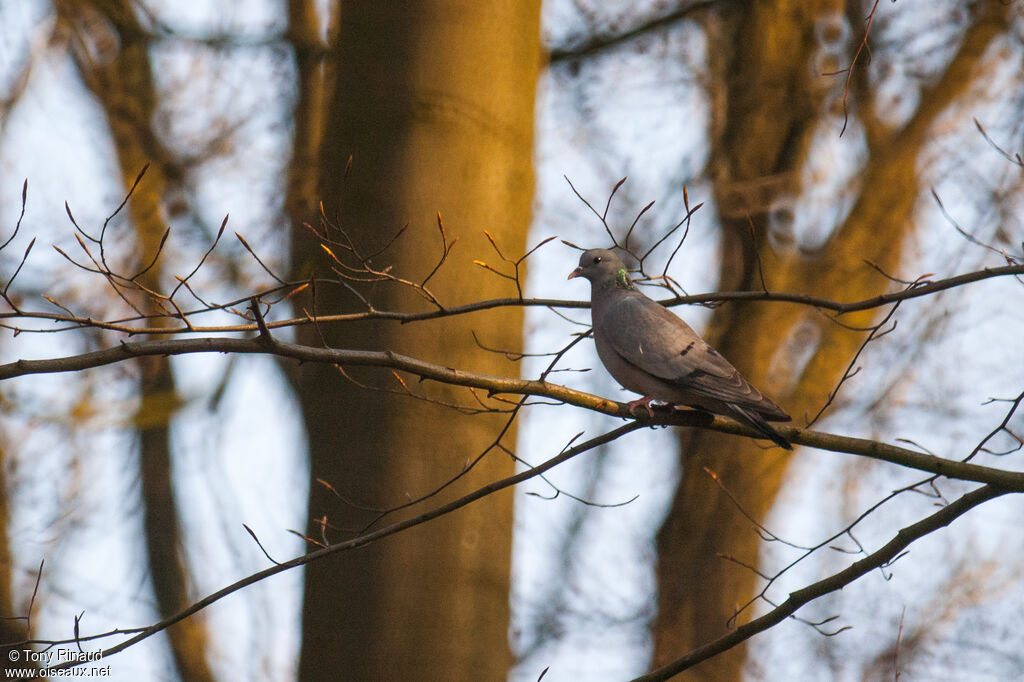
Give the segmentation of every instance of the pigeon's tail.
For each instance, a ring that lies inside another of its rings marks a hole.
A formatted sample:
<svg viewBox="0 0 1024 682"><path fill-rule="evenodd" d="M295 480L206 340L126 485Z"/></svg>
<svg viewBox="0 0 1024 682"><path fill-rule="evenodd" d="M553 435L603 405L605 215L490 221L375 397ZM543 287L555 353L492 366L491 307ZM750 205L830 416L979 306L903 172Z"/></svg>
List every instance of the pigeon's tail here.
<svg viewBox="0 0 1024 682"><path fill-rule="evenodd" d="M786 438L785 438L769 425L762 415L754 411L729 403L728 406L732 412L732 414L739 422L751 427L770 440L779 446L787 450L793 450L792 446Z"/></svg>

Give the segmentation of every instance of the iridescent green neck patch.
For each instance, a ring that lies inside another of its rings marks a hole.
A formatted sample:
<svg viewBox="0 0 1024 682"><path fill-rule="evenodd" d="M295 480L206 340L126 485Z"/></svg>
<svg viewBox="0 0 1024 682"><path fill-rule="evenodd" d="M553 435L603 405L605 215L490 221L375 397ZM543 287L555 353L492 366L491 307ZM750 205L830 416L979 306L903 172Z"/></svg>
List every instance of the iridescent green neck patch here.
<svg viewBox="0 0 1024 682"><path fill-rule="evenodd" d="M635 288L626 270L624 269L619 269L616 273L616 284L618 288L625 289L633 289Z"/></svg>

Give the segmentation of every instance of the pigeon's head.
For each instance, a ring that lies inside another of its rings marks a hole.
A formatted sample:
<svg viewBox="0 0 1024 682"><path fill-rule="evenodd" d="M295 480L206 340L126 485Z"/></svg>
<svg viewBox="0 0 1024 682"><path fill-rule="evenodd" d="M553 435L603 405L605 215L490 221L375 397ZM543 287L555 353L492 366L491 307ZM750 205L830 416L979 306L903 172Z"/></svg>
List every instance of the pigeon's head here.
<svg viewBox="0 0 1024 682"><path fill-rule="evenodd" d="M581 256L578 267L569 274L568 279L583 277L593 284L606 288L613 286L626 289L634 288L624 263L614 252L604 249L593 249L585 251Z"/></svg>

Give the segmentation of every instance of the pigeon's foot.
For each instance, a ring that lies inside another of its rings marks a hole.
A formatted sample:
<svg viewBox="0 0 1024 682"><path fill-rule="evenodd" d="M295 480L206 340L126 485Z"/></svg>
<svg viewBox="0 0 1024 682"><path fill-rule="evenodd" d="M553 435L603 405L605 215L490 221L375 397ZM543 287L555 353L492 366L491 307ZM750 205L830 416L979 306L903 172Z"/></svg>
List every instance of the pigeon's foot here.
<svg viewBox="0 0 1024 682"><path fill-rule="evenodd" d="M634 401L627 402L628 411L635 416L635 412L636 408L641 407L645 408L650 418L654 419L654 414L650 404L654 398L647 396Z"/></svg>

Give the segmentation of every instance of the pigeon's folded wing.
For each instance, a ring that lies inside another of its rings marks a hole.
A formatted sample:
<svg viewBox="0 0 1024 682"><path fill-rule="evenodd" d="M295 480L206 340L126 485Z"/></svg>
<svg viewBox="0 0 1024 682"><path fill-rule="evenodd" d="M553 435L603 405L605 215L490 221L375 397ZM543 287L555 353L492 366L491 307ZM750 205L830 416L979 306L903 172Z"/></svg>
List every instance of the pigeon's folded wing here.
<svg viewBox="0 0 1024 682"><path fill-rule="evenodd" d="M641 370L685 391L706 396L724 402L766 409L764 396L746 381L732 365L683 321L666 308L637 292L631 295L622 295L605 310L601 320L601 331L611 346L622 359Z"/></svg>
<svg viewBox="0 0 1024 682"><path fill-rule="evenodd" d="M700 356L706 352L707 344L684 322L664 307L636 292L621 292L607 308L597 323L599 331L623 359L646 372L666 381L674 381L687 376L694 372L702 362Z"/></svg>

